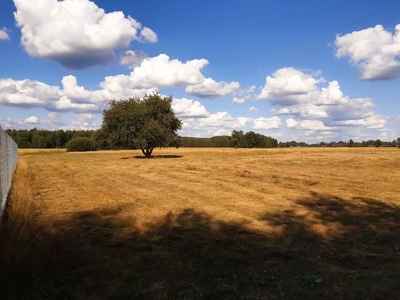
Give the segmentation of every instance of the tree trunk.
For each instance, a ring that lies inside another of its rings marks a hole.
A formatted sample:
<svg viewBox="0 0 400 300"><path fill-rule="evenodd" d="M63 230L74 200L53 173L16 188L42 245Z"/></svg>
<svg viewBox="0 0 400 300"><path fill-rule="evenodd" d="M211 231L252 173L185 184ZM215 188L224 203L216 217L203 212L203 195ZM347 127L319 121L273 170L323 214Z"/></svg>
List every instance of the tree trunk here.
<svg viewBox="0 0 400 300"><path fill-rule="evenodd" d="M141 148L142 153L143 153L146 158L150 158L152 154L154 148L145 148L147 149Z"/></svg>

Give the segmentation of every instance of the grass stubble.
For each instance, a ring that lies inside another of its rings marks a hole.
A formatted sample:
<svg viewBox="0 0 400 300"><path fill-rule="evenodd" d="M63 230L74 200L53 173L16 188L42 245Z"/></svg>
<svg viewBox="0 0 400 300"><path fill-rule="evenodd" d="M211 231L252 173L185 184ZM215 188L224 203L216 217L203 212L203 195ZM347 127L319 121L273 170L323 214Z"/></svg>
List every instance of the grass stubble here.
<svg viewBox="0 0 400 300"><path fill-rule="evenodd" d="M154 159L137 159L138 151L104 151L89 153L67 153L62 151L20 150L20 158L3 223L0 239L0 299L400 299L400 153L398 149L321 148L317 149L296 148L289 149L158 149Z"/></svg>

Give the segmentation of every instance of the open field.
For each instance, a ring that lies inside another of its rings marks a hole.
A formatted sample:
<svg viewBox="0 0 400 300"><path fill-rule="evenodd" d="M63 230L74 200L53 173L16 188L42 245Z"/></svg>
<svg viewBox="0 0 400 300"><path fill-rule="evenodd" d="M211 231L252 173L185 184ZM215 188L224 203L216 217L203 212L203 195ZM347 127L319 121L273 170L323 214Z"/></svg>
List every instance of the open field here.
<svg viewBox="0 0 400 300"><path fill-rule="evenodd" d="M389 299L400 299L400 149L380 148L292 148L282 149L155 149L153 159L136 158L140 151L111 151L83 153L68 153L58 150L20 150L20 162L0 240L0 275L1 299ZM18 207L18 198L25 202Z"/></svg>

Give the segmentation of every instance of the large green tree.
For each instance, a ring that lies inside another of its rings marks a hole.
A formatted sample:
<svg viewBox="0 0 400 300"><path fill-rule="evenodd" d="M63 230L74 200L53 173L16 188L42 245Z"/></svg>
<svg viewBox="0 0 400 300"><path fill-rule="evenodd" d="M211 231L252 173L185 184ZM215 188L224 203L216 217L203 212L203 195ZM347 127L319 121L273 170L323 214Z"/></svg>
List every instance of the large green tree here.
<svg viewBox="0 0 400 300"><path fill-rule="evenodd" d="M134 149L141 149L144 155L149 158L152 154L154 147L162 147L179 146L179 137L176 132L181 129L182 123L175 115L171 107L172 97L163 97L156 93L154 93L141 98L136 97L126 100L116 101L114 100L110 102L108 111L104 109L102 129L104 134L108 136L109 144L113 147L118 147Z"/></svg>

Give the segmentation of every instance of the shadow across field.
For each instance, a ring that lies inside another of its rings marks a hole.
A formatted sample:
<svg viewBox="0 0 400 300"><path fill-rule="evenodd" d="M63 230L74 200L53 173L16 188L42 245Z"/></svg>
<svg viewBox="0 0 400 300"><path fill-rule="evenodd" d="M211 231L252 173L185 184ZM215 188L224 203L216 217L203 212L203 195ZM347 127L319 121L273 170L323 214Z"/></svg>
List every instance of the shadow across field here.
<svg viewBox="0 0 400 300"><path fill-rule="evenodd" d="M41 299L400 299L400 207L369 198L355 198L350 201L337 197L312 193L309 198L296 200L294 209L259 215L259 222L271 231L250 229L248 222L229 223L218 220L203 212L190 209L169 212L161 219L140 225L134 217L122 217L126 206L115 209L83 211L57 223L50 229L41 228L34 247L44 249L41 265L24 265L21 261L3 262L7 266L1 270L9 273L1 274L0 285L8 298Z"/></svg>
<svg viewBox="0 0 400 300"><path fill-rule="evenodd" d="M133 159L131 158L138 159L167 159L180 158L184 156L180 155L152 155L151 157L147 157L142 155L136 155L138 156L124 157L120 158L123 159Z"/></svg>

